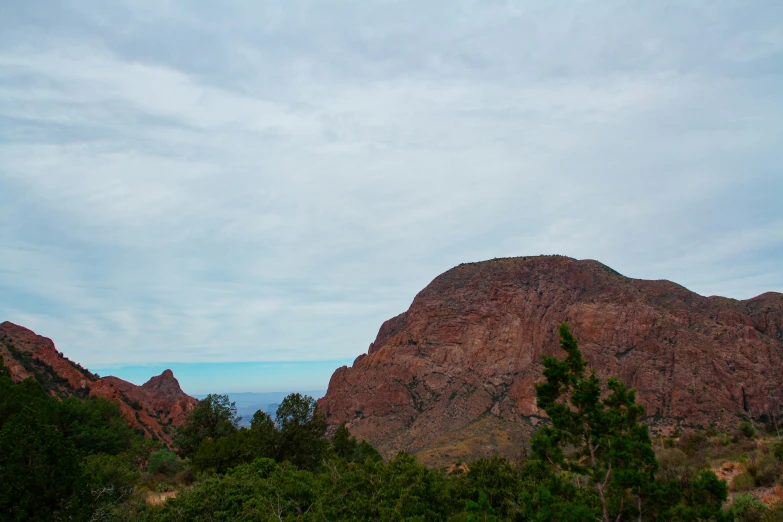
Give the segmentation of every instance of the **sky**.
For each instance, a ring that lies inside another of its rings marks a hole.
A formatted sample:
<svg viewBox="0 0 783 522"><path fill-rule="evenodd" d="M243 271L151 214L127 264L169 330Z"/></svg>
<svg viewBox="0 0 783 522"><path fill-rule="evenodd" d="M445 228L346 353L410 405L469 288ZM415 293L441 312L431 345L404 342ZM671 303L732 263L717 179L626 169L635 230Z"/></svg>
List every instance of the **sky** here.
<svg viewBox="0 0 783 522"><path fill-rule="evenodd" d="M460 263L509 256L556 254L599 260L629 277L673 280L699 293L744 299L783 288L783 8L778 0L746 2L492 1L364 1L206 2L147 0L105 2L9 1L0 4L0 317L52 338L60 351L94 371L139 382L171 365L189 393L325 389L332 371L365 351L383 321L406 310L415 295L439 274Z"/></svg>

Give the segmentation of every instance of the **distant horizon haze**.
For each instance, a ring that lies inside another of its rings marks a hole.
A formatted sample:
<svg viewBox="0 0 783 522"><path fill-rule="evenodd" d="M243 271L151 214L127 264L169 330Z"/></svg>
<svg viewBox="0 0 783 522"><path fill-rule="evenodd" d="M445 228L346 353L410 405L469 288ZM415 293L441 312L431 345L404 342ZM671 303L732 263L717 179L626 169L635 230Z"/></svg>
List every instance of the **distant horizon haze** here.
<svg viewBox="0 0 783 522"><path fill-rule="evenodd" d="M185 393L198 398L211 394L261 394L288 393L317 390L325 391L334 370L342 366L351 364L354 359L338 359L329 361L275 362L194 363L177 363L87 368L103 377L112 375L137 385L142 385L152 377L160 374L167 369L171 370Z"/></svg>

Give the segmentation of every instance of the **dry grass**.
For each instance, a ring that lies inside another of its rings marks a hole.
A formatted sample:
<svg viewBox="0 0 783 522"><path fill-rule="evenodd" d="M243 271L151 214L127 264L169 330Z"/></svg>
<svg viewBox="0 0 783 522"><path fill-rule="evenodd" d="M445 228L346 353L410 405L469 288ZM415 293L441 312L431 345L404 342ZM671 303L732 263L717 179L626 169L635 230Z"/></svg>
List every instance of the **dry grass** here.
<svg viewBox="0 0 783 522"><path fill-rule="evenodd" d="M494 455L500 455L513 460L519 457L523 452L532 429L528 426L519 424L514 425L495 416L488 416L456 432L442 437L435 442L429 450L415 454L421 463L433 467L449 466L461 462L469 462L481 457L488 457Z"/></svg>
<svg viewBox="0 0 783 522"><path fill-rule="evenodd" d="M173 498L177 495L177 491L167 491L165 492L149 492L146 497L146 503L149 505L160 505L166 502L169 498Z"/></svg>

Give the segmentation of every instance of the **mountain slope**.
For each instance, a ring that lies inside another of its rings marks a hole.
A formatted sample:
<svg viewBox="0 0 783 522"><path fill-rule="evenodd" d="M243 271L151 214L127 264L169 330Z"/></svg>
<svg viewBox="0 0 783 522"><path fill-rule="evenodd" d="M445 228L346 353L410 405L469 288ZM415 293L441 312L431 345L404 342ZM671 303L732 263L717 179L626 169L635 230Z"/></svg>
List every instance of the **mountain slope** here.
<svg viewBox="0 0 783 522"><path fill-rule="evenodd" d="M170 447L172 443L173 428L184 423L185 416L199 401L184 394L170 369L165 371L159 376L155 377L140 387L115 377L100 378L65 357L57 351L51 339L40 336L28 329L9 322L0 323L0 355L11 372L12 379L17 382L29 377L36 379L53 395L60 397L99 397L116 402L133 427L146 436L160 441Z"/></svg>
<svg viewBox="0 0 783 522"><path fill-rule="evenodd" d="M402 450L418 454L427 462L436 463L469 458L497 451L513 457L543 416L536 406L534 384L541 379L541 354L560 356L556 336L557 326L565 320L579 340L586 358L602 379L615 374L636 390L654 425L734 425L740 416L780 415L783 393L783 294L769 293L744 301L715 297L703 297L669 281L650 281L630 279L595 261L554 256L502 259L461 265L442 274L417 295L408 311L384 323L366 355L360 355L351 367L338 368L332 376L327 394L317 403L332 427L346 421L353 433L370 441L387 454Z"/></svg>

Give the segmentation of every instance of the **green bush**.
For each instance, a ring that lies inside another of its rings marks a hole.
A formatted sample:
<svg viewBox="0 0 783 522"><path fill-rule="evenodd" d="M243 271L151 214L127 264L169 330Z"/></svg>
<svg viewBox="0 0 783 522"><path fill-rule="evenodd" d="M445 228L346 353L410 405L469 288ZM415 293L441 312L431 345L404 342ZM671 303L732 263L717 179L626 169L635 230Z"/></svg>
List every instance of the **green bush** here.
<svg viewBox="0 0 783 522"><path fill-rule="evenodd" d="M744 472L734 477L731 486L734 491L749 491L755 487L755 479L749 472Z"/></svg>
<svg viewBox="0 0 783 522"><path fill-rule="evenodd" d="M761 522L769 512L769 508L763 503L749 494L740 494L735 497L733 504L733 508L737 522Z"/></svg>
<svg viewBox="0 0 783 522"><path fill-rule="evenodd" d="M725 447L731 445L732 441L732 438L730 434L726 433L719 433L717 436L717 440L720 445Z"/></svg>
<svg viewBox="0 0 783 522"><path fill-rule="evenodd" d="M174 452L164 449L151 454L149 458L148 471L152 474L157 474L172 475L178 472L182 467L182 463Z"/></svg>
<svg viewBox="0 0 783 522"><path fill-rule="evenodd" d="M675 481L680 487L684 487L692 481L697 476L697 470L689 464L687 456L682 450L675 448L664 448L658 452L658 477L666 481Z"/></svg>
<svg viewBox="0 0 783 522"><path fill-rule="evenodd" d="M738 427L739 432L746 438L751 439L756 436L756 429L748 422L742 422Z"/></svg>
<svg viewBox="0 0 783 522"><path fill-rule="evenodd" d="M783 440L779 439L773 442L771 447L771 451L773 455L778 462L783 464Z"/></svg>

